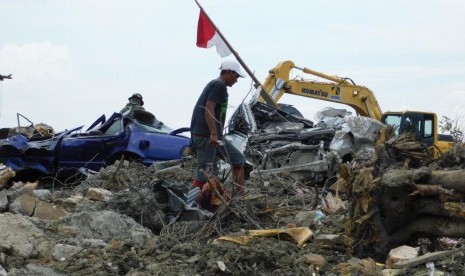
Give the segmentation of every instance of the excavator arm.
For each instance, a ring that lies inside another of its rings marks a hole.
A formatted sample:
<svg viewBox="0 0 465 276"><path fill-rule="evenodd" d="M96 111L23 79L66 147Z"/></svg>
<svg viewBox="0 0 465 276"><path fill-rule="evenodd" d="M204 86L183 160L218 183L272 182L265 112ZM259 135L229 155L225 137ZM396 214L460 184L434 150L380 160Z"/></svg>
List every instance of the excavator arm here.
<svg viewBox="0 0 465 276"><path fill-rule="evenodd" d="M382 112L380 107L373 92L366 87L357 85L345 79L335 76L330 76L320 72L307 68L302 68L298 67L291 61L285 61L280 63L270 71L268 76L263 84L263 88L275 102L278 102L285 92L286 93L332 102L348 105L354 109L359 115L369 117L377 120L381 120ZM331 82L320 82L301 80L290 80L289 76L292 69L297 69L309 74L326 79ZM265 101L261 97L260 101Z"/></svg>
<svg viewBox="0 0 465 276"><path fill-rule="evenodd" d="M438 129L437 117L436 113L417 111L389 112L383 114L374 94L371 90L363 86L356 85L349 79L332 76L306 68L297 67L292 61L285 61L280 63L270 71L268 76L260 89L260 95L268 94L265 98L261 97L259 101L273 102L275 106L284 93L292 94L310 98L343 104L351 107L356 111L358 115L369 117L390 125L396 126L398 135L408 130L402 124L407 121L415 123L414 128L416 138L428 146L432 147L436 156L451 149L453 145L453 141L450 135L439 134ZM304 80L290 79L290 72L294 69L298 69L305 73L328 80L328 82L320 82Z"/></svg>

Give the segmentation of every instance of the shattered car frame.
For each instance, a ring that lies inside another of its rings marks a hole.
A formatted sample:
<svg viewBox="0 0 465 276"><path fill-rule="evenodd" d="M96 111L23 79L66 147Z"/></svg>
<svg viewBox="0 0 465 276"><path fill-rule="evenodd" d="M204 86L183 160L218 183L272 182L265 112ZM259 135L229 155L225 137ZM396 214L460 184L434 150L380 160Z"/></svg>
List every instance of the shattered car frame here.
<svg viewBox="0 0 465 276"><path fill-rule="evenodd" d="M20 134L15 135L0 141L0 161L16 171L31 172L36 172L40 175L63 177L71 176L81 169L85 169L97 171L101 168L124 156L125 159L135 160L149 166L157 161L174 160L189 155L191 146L190 138L180 135L183 132L188 131L188 128L173 130L157 120L153 114L145 111L139 111L130 116L124 116L119 113L115 113L108 119L103 115L96 120L86 131L82 131L83 126L64 131L42 139L31 140Z"/></svg>
<svg viewBox="0 0 465 276"><path fill-rule="evenodd" d="M314 183L321 183L335 174L336 157L330 151L329 147L335 133L334 129L315 127L312 121L304 118L293 106L280 104L281 110L259 102L240 105L230 119L227 133L224 137L243 152L249 162L256 164L253 173L259 173L263 176L285 173L300 181L308 181Z"/></svg>

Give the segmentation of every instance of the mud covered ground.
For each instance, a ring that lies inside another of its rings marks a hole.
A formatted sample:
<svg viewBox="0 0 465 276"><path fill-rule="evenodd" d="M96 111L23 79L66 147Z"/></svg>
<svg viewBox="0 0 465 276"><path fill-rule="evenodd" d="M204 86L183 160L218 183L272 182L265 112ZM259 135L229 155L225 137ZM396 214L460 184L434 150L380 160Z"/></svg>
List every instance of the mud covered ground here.
<svg viewBox="0 0 465 276"><path fill-rule="evenodd" d="M50 250L36 250L40 253L26 255L18 253L16 244L9 247L0 246L0 264L4 271L0 275L382 275L384 270L385 275L465 275L465 258L463 252L433 262L433 268L424 263L389 272L385 266L386 259L358 258L351 253L347 246L349 238L346 234L345 224L348 213L346 209L330 210L323 199L329 195L335 197L337 191L329 187L323 188L301 183L283 175L265 179L258 177L246 181L247 193L224 204L210 217L195 220L196 212L174 211L170 206L165 188L160 188L161 182L181 193L186 191L191 182L196 161L187 159L181 164L158 164L148 168L136 163L120 163L110 166L91 176L78 185L60 185L56 183L46 183L53 193L48 201L66 209L66 216L55 220L47 220L26 216L26 220L31 222L49 243ZM297 241L284 234L265 237L250 237L247 231L262 229L287 229L295 227L308 227L313 233L312 237L299 248ZM104 200L86 198L89 188L104 188L112 193ZM218 239L223 236L248 237L248 243L244 245ZM435 240L430 240L428 251L449 250ZM83 197L72 205L68 199L74 196ZM62 248L71 248L69 252L59 254L58 245ZM13 212L15 216L25 216L7 208L3 213ZM225 188L230 189L230 180L224 180ZM343 193L339 193L339 198L346 203ZM413 241L411 246L420 246L419 241ZM461 247L461 239L454 246Z"/></svg>
<svg viewBox="0 0 465 276"><path fill-rule="evenodd" d="M318 205L319 195L313 187L302 187L284 178L276 178L275 180L251 179L247 181L248 193L241 197L234 197L228 205L220 208L214 216L203 221L184 221L168 222L173 215L167 205L160 202L148 216L158 216L151 221L149 217L145 220L151 229L158 237L156 246L147 252L137 252L133 245L122 242L114 243L108 248L81 253L68 260L53 263L55 270L77 275L100 273L115 273L107 263L113 264L121 274L138 272L142 275L213 275L218 273L232 275L307 275L311 269L304 257L307 254L320 254L326 258L326 265L314 267L315 272L323 273L339 263L348 259L343 241L343 212L316 220L308 221L315 235L328 233L339 235L332 241L310 242L299 248L296 242L285 237L254 237L247 246L217 240L219 236L230 235L241 236L254 229L274 229L297 225L296 214L313 209ZM170 171L153 173L153 170L131 163L129 167L121 170L118 179L132 178L141 183L153 183L162 179L169 182L189 184L193 165L187 161L183 166ZM138 201L149 201L138 196L124 198L127 209L122 212L140 221L140 209L127 207ZM87 186L99 186L100 180L90 179L83 183L79 189ZM75 260L86 259L84 263ZM222 261L225 267L221 267Z"/></svg>

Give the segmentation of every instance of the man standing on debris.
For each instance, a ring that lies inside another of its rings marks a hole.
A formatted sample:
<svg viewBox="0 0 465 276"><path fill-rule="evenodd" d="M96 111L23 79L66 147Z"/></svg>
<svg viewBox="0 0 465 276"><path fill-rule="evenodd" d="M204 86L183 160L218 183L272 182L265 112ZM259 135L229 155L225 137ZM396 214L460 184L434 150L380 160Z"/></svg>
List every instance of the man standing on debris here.
<svg viewBox="0 0 465 276"><path fill-rule="evenodd" d="M238 187L236 191L243 194L244 184L244 169L245 159L244 155L227 141L222 141L223 131L226 116L228 97L227 87L233 86L237 81L239 77L246 77L237 61L227 60L222 62L220 69L221 70L219 78L212 80L206 85L195 106L193 112L190 129L192 138L193 147L197 154L197 170L193 185L193 189L198 186L201 190L207 181L205 174L210 172L206 172L207 166L214 166L215 158L217 156L231 164L233 173L233 178Z"/></svg>
<svg viewBox="0 0 465 276"><path fill-rule="evenodd" d="M133 110L140 110L144 111L146 110L142 107L144 104L144 103L142 95L138 93L134 93L131 97L128 98L129 102L126 105L120 112L121 113L124 115L130 114Z"/></svg>

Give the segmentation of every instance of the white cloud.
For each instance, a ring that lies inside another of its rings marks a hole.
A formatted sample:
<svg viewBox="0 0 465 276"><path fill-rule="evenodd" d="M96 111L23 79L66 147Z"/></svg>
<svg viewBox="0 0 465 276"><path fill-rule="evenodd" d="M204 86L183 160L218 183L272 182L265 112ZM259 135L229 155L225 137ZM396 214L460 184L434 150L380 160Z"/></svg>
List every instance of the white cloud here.
<svg viewBox="0 0 465 276"><path fill-rule="evenodd" d="M118 0L110 1L54 1L37 2L3 1L0 17L15 28L0 28L0 74L13 74L13 81L3 81L1 125L15 124L15 112L20 112L60 129L89 123L103 113L109 115L123 106L128 96L135 91L143 94L147 108L172 127L188 126L192 108L204 85L211 79L217 77L220 59L214 50L199 49L195 45L195 33L198 15L198 10L194 1L141 0L137 1ZM462 105L463 90L465 35L461 29L465 24L465 0L364 1L359 0L330 2L326 1L293 1L291 5L283 5L282 1L270 0L265 7L260 1L248 1L202 0L202 4L210 16L260 81L264 80L268 73L278 62L290 59L298 66L307 67L332 75L351 78L358 84L366 86L373 90L383 110L398 110L408 106L415 109L428 109L443 113ZM246 78L230 89L230 115L250 89L250 78ZM328 106L328 102L307 100L300 98L289 99L303 106L302 111L311 119L318 106Z"/></svg>
<svg viewBox="0 0 465 276"><path fill-rule="evenodd" d="M31 43L22 45L10 44L6 44L0 48L0 61L1 59L0 69L6 73L11 72L19 83L20 82L25 80L29 81L34 81L53 78L55 80L68 78L74 70L66 47L54 45L47 41L45 42Z"/></svg>
<svg viewBox="0 0 465 276"><path fill-rule="evenodd" d="M5 44L0 49L0 73L4 75L7 74L12 74L12 80L5 81L2 85L0 122L2 126L7 127L16 126L16 113L20 113L34 121L36 123L40 120L49 124L57 120L61 120L60 114L64 114L67 108L62 112L55 112L64 106L68 97L64 92L73 86L73 81L76 77L75 71L72 60L66 47L55 45L47 41L23 44Z"/></svg>

